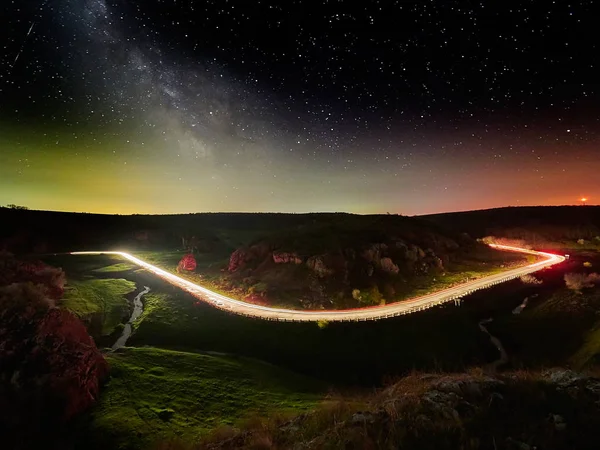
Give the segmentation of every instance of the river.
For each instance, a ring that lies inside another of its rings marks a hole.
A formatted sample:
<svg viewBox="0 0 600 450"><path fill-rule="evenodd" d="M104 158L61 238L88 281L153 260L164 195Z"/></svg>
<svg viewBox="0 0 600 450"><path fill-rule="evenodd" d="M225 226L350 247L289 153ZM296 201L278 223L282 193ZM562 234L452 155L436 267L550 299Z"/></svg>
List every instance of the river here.
<svg viewBox="0 0 600 450"><path fill-rule="evenodd" d="M149 287L145 286L143 291L140 291L137 295L133 300L134 308L129 320L126 324L124 328L123 332L119 338L112 347L113 351L118 349L124 346L131 335L133 330L132 325L141 315L143 311L143 306L142 297L150 291Z"/></svg>
<svg viewBox="0 0 600 450"><path fill-rule="evenodd" d="M500 354L500 358L490 364L491 371L496 371L498 367L507 363L508 361L508 356L500 340L494 336L490 334L485 324L492 322L494 318L489 318L479 322L479 326L480 330L488 335L492 343L498 350Z"/></svg>

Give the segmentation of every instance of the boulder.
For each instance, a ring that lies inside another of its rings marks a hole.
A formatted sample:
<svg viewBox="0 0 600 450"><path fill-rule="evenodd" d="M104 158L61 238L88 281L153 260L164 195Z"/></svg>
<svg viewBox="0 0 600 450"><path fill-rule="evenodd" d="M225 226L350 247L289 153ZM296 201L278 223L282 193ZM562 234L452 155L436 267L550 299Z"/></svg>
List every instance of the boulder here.
<svg viewBox="0 0 600 450"><path fill-rule="evenodd" d="M382 270L387 273L395 275L399 273L399 267L395 264L394 263L391 258L387 257L381 259L380 264L381 270Z"/></svg>

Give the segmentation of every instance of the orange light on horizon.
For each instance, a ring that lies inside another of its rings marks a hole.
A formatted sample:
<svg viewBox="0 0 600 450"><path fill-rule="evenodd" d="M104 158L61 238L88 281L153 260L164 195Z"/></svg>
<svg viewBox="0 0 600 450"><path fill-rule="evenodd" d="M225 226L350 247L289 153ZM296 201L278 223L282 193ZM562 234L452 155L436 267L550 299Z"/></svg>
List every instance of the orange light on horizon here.
<svg viewBox="0 0 600 450"><path fill-rule="evenodd" d="M584 204L589 200L587 199L589 198L583 197L579 200Z"/></svg>

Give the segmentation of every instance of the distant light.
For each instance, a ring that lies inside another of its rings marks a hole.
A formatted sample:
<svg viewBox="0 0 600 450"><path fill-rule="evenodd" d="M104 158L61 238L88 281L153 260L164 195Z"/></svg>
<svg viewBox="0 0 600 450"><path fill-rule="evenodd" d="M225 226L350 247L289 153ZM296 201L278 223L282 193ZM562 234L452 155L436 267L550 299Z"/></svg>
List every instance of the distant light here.
<svg viewBox="0 0 600 450"><path fill-rule="evenodd" d="M586 203L588 200L589 199L584 197L579 200L583 203Z"/></svg>

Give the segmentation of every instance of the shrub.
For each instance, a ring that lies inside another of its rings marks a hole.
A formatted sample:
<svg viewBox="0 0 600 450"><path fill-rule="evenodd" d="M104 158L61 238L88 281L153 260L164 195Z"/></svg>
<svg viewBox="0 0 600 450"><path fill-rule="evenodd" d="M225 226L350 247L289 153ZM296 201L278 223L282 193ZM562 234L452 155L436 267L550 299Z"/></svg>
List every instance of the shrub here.
<svg viewBox="0 0 600 450"><path fill-rule="evenodd" d="M543 283L542 281L538 279L534 276L530 274L528 274L523 276L519 279L525 284L534 285L539 285Z"/></svg>
<svg viewBox="0 0 600 450"><path fill-rule="evenodd" d="M564 277L567 288L578 292L585 288L589 288L593 287L596 283L600 281L600 275L596 273L589 274L579 273L566 273Z"/></svg>
<svg viewBox="0 0 600 450"><path fill-rule="evenodd" d="M329 324L329 322L325 320L320 320L316 322L318 323L317 324L320 329L322 329L326 328Z"/></svg>

